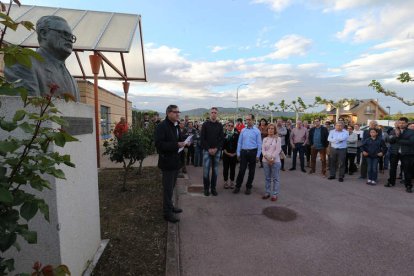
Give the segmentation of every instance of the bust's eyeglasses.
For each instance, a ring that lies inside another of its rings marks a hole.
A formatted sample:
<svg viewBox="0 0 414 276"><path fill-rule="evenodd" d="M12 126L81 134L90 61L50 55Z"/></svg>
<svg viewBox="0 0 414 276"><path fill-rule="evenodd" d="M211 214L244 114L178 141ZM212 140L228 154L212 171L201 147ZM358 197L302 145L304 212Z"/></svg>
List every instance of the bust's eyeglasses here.
<svg viewBox="0 0 414 276"><path fill-rule="evenodd" d="M50 30L58 32L60 35L64 37L64 39L66 39L72 42L73 43L75 43L77 39L78 38L74 35L65 31L52 28L47 28Z"/></svg>

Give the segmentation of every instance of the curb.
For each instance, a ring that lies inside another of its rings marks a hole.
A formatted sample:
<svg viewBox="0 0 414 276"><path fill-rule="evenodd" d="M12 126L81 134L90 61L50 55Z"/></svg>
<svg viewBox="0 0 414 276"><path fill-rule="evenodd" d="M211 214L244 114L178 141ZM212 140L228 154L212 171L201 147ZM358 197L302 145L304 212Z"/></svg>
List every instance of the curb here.
<svg viewBox="0 0 414 276"><path fill-rule="evenodd" d="M165 276L181 276L180 264L179 255L180 257L179 246L179 223L172 223L168 222L167 229L167 236L166 255ZM178 200L177 185L174 191L174 199L176 205L178 205Z"/></svg>
<svg viewBox="0 0 414 276"><path fill-rule="evenodd" d="M165 274L167 276L181 276L180 251L180 244L179 223L172 223L168 222L167 231L166 259ZM179 206L179 195L183 194L187 194L190 183L189 179L188 174L184 174L182 178L178 178L173 197L174 199L175 205Z"/></svg>
<svg viewBox="0 0 414 276"><path fill-rule="evenodd" d="M166 262L165 275L168 276L179 276L181 275L179 258L179 236L178 234L179 228L178 224L168 223L167 238L166 258Z"/></svg>

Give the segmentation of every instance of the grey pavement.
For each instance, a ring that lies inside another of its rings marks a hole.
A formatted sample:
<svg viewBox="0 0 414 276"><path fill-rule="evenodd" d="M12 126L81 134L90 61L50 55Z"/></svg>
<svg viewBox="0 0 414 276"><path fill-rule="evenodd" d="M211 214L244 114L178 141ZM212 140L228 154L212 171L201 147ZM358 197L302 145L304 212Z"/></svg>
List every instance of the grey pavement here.
<svg viewBox="0 0 414 276"><path fill-rule="evenodd" d="M347 176L342 184L336 180L328 180L316 174L310 175L298 171L281 173L281 193L277 202L260 199L264 189L264 171L257 166L252 195L244 195L244 186L237 196L229 190L224 190L220 165L218 197L205 197L200 194L183 193L179 196L179 205L184 209L179 226L181 275L414 275L414 194L407 194L400 183L394 188L383 188L386 176L381 174L380 185L370 186L358 179L358 175ZM275 221L264 216L261 211L268 206L284 206L298 213L297 220L287 222ZM197 185L202 185L202 169L187 166L190 183ZM287 159L286 169L290 167L290 159Z"/></svg>

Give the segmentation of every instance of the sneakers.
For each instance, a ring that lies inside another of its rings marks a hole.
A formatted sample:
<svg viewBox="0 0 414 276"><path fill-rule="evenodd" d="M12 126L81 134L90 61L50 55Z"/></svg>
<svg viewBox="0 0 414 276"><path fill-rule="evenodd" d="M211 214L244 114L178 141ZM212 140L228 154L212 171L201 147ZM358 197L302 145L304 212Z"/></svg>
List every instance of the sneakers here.
<svg viewBox="0 0 414 276"><path fill-rule="evenodd" d="M366 184L370 185L371 184L371 180L367 180Z"/></svg>
<svg viewBox="0 0 414 276"><path fill-rule="evenodd" d="M236 194L240 192L240 188L239 187L235 187L235 189L233 191L234 194Z"/></svg>
<svg viewBox="0 0 414 276"><path fill-rule="evenodd" d="M231 181L230 184L229 188L232 189L234 189L235 185L233 181Z"/></svg>
<svg viewBox="0 0 414 276"><path fill-rule="evenodd" d="M218 196L218 194L216 190L214 188L213 190L212 188L211 193L213 196Z"/></svg>
<svg viewBox="0 0 414 276"><path fill-rule="evenodd" d="M225 181L224 184L224 189L229 189L230 186L229 185L227 181Z"/></svg>
<svg viewBox="0 0 414 276"><path fill-rule="evenodd" d="M376 181L370 180L369 179L366 183L366 184L371 185L373 186L377 184Z"/></svg>
<svg viewBox="0 0 414 276"><path fill-rule="evenodd" d="M271 198L271 201L276 201L277 200L277 196L275 195L274 194Z"/></svg>

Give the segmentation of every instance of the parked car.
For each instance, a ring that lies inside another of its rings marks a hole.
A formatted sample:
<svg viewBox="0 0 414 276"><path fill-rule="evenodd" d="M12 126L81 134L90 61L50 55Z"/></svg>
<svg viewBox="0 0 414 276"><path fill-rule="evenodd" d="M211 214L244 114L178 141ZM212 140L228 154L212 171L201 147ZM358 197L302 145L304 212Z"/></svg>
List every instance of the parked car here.
<svg viewBox="0 0 414 276"><path fill-rule="evenodd" d="M385 132L390 133L393 128L392 126L383 126ZM370 127L368 126L364 126L360 128L363 132L364 131Z"/></svg>

